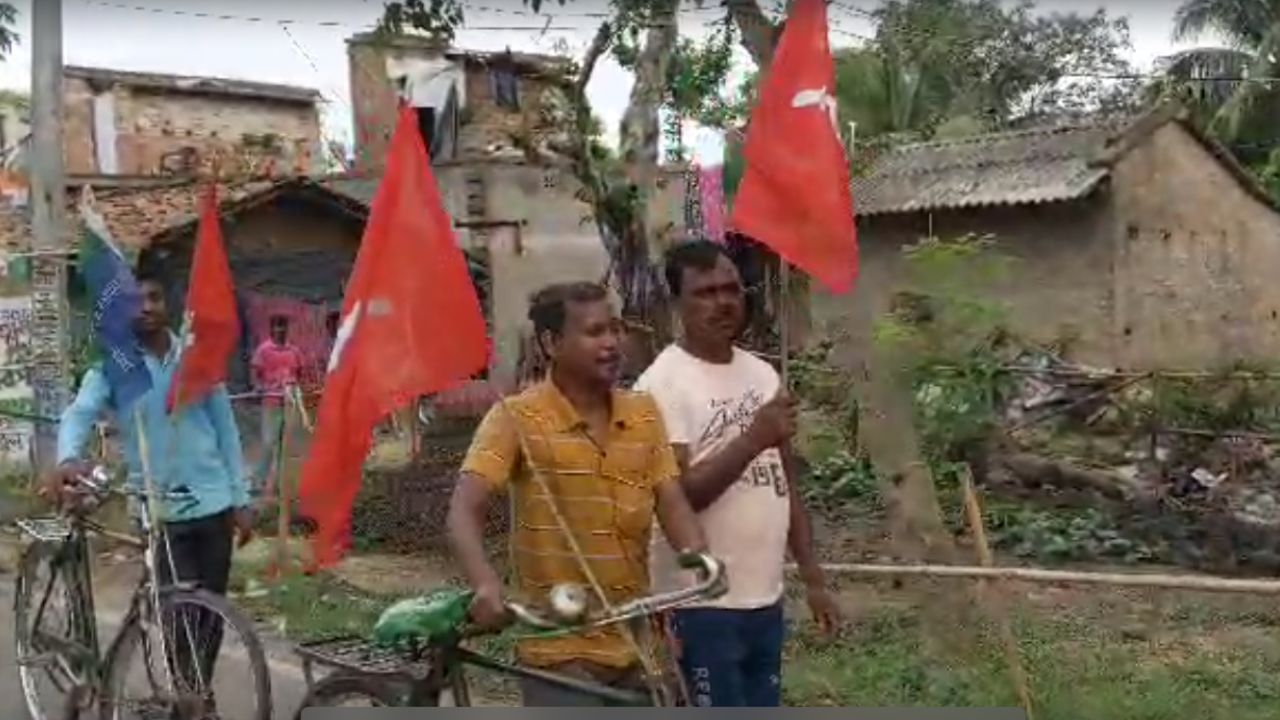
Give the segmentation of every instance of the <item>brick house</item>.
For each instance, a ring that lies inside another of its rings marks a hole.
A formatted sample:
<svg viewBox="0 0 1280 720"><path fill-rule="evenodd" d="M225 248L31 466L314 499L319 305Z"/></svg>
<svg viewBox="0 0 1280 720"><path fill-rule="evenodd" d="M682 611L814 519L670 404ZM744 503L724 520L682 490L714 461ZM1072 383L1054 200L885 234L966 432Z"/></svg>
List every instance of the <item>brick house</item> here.
<svg viewBox="0 0 1280 720"><path fill-rule="evenodd" d="M219 158L224 172L233 175L308 174L318 170L321 148L319 93L313 89L257 82L68 66L64 68L64 140L66 171L69 175L118 175L139 176L188 174L211 158Z"/></svg>
<svg viewBox="0 0 1280 720"><path fill-rule="evenodd" d="M1014 269L992 293L1006 303L1014 331L1037 342L1065 344L1074 360L1102 366L1130 368L1208 368L1245 360L1273 362L1280 354L1280 285L1274 279L1280 264L1280 212L1274 198L1219 144L1199 131L1177 106L1161 106L1137 117L901 146L867 160L869 167L855 177L853 191L859 231L861 270L857 290L848 297L813 294L815 327L839 339L852 357L870 340L858 334L888 309L895 292L904 288L901 248L929 235L945 239L970 233L994 235L1000 251L1016 260Z"/></svg>
<svg viewBox="0 0 1280 720"><path fill-rule="evenodd" d="M559 90L572 70L572 62L564 57L511 52L489 53L444 48L426 37L412 36L380 38L368 33L355 35L347 41L350 70L350 88L354 114L356 171L367 174L380 172L401 97L415 107L435 161L491 160L495 158L545 160L554 155L553 146L565 116Z"/></svg>

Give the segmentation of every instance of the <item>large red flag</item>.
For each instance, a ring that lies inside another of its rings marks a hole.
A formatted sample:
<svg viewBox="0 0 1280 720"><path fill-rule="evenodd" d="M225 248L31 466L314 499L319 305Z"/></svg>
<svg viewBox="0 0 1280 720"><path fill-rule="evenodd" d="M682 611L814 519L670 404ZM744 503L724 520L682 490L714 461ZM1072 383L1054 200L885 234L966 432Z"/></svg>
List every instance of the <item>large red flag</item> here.
<svg viewBox="0 0 1280 720"><path fill-rule="evenodd" d="M374 427L380 418L420 396L452 388L483 368L486 362L486 327L476 292L441 199L412 108L402 108L390 145L385 174L374 197L364 235L346 291L339 328L329 363L314 436L303 471L300 491L301 513L315 521L314 564L322 568L338 561L345 549L353 503L361 484L363 463L370 449Z"/></svg>
<svg viewBox="0 0 1280 720"><path fill-rule="evenodd" d="M732 228L762 243L837 293L849 291L857 275L858 256L848 160L839 135L835 97L834 65L827 38L826 3L822 0L798 0L792 9L761 90L759 101L751 116L744 151L746 168L734 201L730 222Z"/></svg>
<svg viewBox="0 0 1280 720"><path fill-rule="evenodd" d="M199 399L226 378L228 359L235 350L240 331L234 285L220 227L216 186L212 181L201 197L199 223L180 338L182 343L180 363L165 399L170 412Z"/></svg>

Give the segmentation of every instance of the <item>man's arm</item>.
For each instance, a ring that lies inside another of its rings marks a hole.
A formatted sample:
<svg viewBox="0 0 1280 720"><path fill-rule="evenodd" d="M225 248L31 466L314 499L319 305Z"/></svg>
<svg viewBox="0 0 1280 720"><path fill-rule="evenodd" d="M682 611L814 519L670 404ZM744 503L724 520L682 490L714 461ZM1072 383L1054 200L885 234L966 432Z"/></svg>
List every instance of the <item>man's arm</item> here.
<svg viewBox="0 0 1280 720"><path fill-rule="evenodd" d="M807 600L815 621L824 634L832 633L839 622L840 613L827 588L826 578L816 554L814 546L811 518L797 484L793 449L788 441L781 449L785 474L787 478L790 506L788 541L788 548L798 567L799 573L806 589Z"/></svg>
<svg viewBox="0 0 1280 720"><path fill-rule="evenodd" d="M86 444L94 429L94 425L106 410L110 401L110 388L103 373L98 368L91 368L85 373L78 392L72 403L63 411L58 428L57 449L57 463L61 464L81 459Z"/></svg>
<svg viewBox="0 0 1280 720"><path fill-rule="evenodd" d="M481 626L494 626L500 623L505 611L502 600L502 580L489 562L484 546L484 530L487 513L493 495L507 484L519 458L519 441L515 424L504 402L500 401L491 408L477 429L459 474L450 502L446 523L451 549L474 593L471 611L472 618Z"/></svg>
<svg viewBox="0 0 1280 720"><path fill-rule="evenodd" d="M656 512L660 525L669 544L679 552L705 552L707 548L705 537L696 515L679 482L669 481L659 485L656 489Z"/></svg>
<svg viewBox="0 0 1280 720"><path fill-rule="evenodd" d="M807 587L825 587L825 577L817 558L814 547L811 518L797 485L793 450L789 444L782 449L784 472L787 478L790 501L790 520L788 536L788 547L798 567L802 579Z"/></svg>
<svg viewBox="0 0 1280 720"><path fill-rule="evenodd" d="M672 437L683 439L685 435L680 424L680 418L662 410L657 397L650 392L649 396L654 403L654 419L653 432L649 439L652 454L647 472L647 477L655 491L655 510L658 521L670 546L679 552L704 552L707 546L701 526L680 482L684 468L675 452Z"/></svg>
<svg viewBox="0 0 1280 720"><path fill-rule="evenodd" d="M231 482L232 505L237 508L244 508L250 505L249 495L243 465L242 445L230 399L225 385L218 385L207 398L207 406L215 433L218 447Z"/></svg>
<svg viewBox="0 0 1280 720"><path fill-rule="evenodd" d="M687 446L676 444L676 453L684 471L681 482L694 510L701 511L711 504L740 478L752 461L764 451L788 442L794 427L794 412L791 400L785 393L780 393L775 398L758 409L749 427L715 453L689 466Z"/></svg>
<svg viewBox="0 0 1280 720"><path fill-rule="evenodd" d="M471 588L501 588L501 579L489 562L484 545L484 530L488 511L494 492L492 484L475 473L463 472L459 476L451 500L447 518L448 535L452 551Z"/></svg>

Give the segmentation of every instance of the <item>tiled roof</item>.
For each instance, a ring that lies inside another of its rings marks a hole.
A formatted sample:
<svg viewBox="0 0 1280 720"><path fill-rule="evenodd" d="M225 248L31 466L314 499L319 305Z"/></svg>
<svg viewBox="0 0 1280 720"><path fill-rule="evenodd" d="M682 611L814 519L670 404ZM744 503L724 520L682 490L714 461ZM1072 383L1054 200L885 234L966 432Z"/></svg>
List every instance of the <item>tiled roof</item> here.
<svg viewBox="0 0 1280 720"><path fill-rule="evenodd" d="M315 104L321 100L321 94L313 88L216 77L186 76L149 72L138 72L76 66L65 66L63 72L65 77L81 78L90 81L166 91L253 98L295 103Z"/></svg>
<svg viewBox="0 0 1280 720"><path fill-rule="evenodd" d="M853 189L856 212L862 216L886 213L906 213L947 208L1025 204L1076 199L1089 194L1109 173L1108 167L1096 165L1092 160L1118 128L1112 124L1092 124L983 135L959 140L911 144L891 149L876 159L867 173L854 176Z"/></svg>
<svg viewBox="0 0 1280 720"><path fill-rule="evenodd" d="M380 182L380 176L360 177L352 176L346 177L335 176L320 179L317 182L335 192L363 205L370 205Z"/></svg>
<svg viewBox="0 0 1280 720"><path fill-rule="evenodd" d="M166 181L159 179L139 180L132 184L115 181L106 186L94 182L80 183L94 185L94 204L103 217L116 242L124 248L137 249L148 247L156 238L179 229L197 220L198 186L194 180L182 179ZM316 188L321 186L306 179L291 178L287 179L260 179L219 185L219 199L222 212L267 200L281 190L289 187ZM31 240L29 222L25 212L0 212L0 234L5 249L11 252L29 251ZM76 207L80 194L80 187L73 185L67 189L67 245L72 248L78 244L82 226ZM362 208L339 195L334 196L357 212Z"/></svg>
<svg viewBox="0 0 1280 720"><path fill-rule="evenodd" d="M1140 116L1123 119L1104 119L1079 124L983 135L956 140L902 145L873 158L871 167L853 178L854 207L859 216L1005 205L1018 205L1067 201L1086 197L1108 177L1113 163L1168 122L1179 122L1240 181L1246 190L1274 208L1275 202L1220 144L1197 130L1177 105L1162 105Z"/></svg>

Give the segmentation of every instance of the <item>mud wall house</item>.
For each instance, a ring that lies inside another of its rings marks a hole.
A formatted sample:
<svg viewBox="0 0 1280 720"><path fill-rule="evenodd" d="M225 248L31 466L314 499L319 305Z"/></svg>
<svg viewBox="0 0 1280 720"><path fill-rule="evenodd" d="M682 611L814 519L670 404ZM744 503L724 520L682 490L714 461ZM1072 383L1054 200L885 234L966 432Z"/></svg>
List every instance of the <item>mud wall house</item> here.
<svg viewBox="0 0 1280 720"><path fill-rule="evenodd" d="M1009 309L1014 331L1036 342L1067 342L1070 356L1084 363L1123 368L1206 368L1244 360L1272 362L1280 355L1280 285L1274 281L1280 262L1280 215L1275 202L1221 146L1195 129L1176 106L1163 106L1134 118L981 136L958 140L901 146L874 157L854 181L862 267L859 286L850 298L814 294L815 322L828 333L844 339L851 358L869 341L857 330L888 310L893 293L903 288L902 247L930 235L944 239L970 233L994 235L1001 252L1015 259L1015 269L993 292Z"/></svg>
<svg viewBox="0 0 1280 720"><path fill-rule="evenodd" d="M66 171L69 175L111 175L144 176L189 174L211 158L219 158L225 172L231 176L309 174L321 164L319 93L313 89L247 81L69 66L64 69L64 143Z"/></svg>

